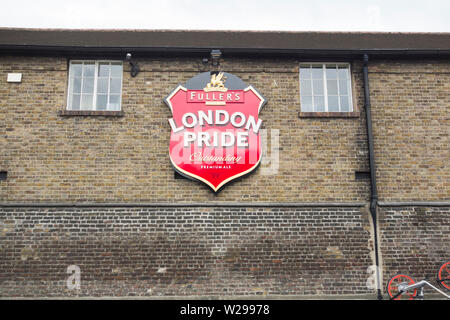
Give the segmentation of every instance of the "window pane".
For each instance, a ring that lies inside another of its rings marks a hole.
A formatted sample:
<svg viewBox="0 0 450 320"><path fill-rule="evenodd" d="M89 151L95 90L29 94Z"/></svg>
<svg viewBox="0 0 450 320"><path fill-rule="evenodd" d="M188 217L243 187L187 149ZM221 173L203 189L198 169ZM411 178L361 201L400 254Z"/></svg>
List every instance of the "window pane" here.
<svg viewBox="0 0 450 320"><path fill-rule="evenodd" d="M327 93L330 95L337 95L338 93L337 84L337 80L327 80Z"/></svg>
<svg viewBox="0 0 450 320"><path fill-rule="evenodd" d="M348 81L346 80L339 80L339 94L342 95L348 95L348 87L347 89Z"/></svg>
<svg viewBox="0 0 450 320"><path fill-rule="evenodd" d="M339 103L338 96L328 96L328 111L331 112L338 112L339 110Z"/></svg>
<svg viewBox="0 0 450 320"><path fill-rule="evenodd" d="M327 65L326 70L326 75L327 79L331 80L333 79L337 79L337 72L336 65Z"/></svg>
<svg viewBox="0 0 450 320"><path fill-rule="evenodd" d="M301 108L302 112L341 112L339 111L347 112L352 111L352 102L350 98L351 87L350 82L350 66L345 63L331 63L327 64L313 63L309 65L307 64L300 65L300 82ZM308 81L310 78L312 82Z"/></svg>
<svg viewBox="0 0 450 320"><path fill-rule="evenodd" d="M323 72L322 65L313 65L312 68L311 73L312 71L312 78L315 79L322 79L323 77Z"/></svg>
<svg viewBox="0 0 450 320"><path fill-rule="evenodd" d="M91 93L90 95L82 94L81 97L81 102L80 106L82 110L92 110L93 102L93 96Z"/></svg>
<svg viewBox="0 0 450 320"><path fill-rule="evenodd" d="M339 78L340 79L348 79L348 67L343 67L339 66L338 72Z"/></svg>
<svg viewBox="0 0 450 320"><path fill-rule="evenodd" d="M314 111L321 112L325 111L325 104L324 97L322 96L314 96Z"/></svg>
<svg viewBox="0 0 450 320"><path fill-rule="evenodd" d="M107 108L107 102L108 96L105 94L100 94L96 96L98 97L97 98L96 105L97 103L96 109L99 110L106 110Z"/></svg>
<svg viewBox="0 0 450 320"><path fill-rule="evenodd" d="M301 86L300 91L301 95L310 96L312 95L311 81L309 80L302 80L301 82Z"/></svg>
<svg viewBox="0 0 450 320"><path fill-rule="evenodd" d="M303 79L310 79L311 77L311 69L308 67L301 67L300 72L300 78Z"/></svg>
<svg viewBox="0 0 450 320"><path fill-rule="evenodd" d="M77 77L70 80L71 84L71 88L70 86L69 91L71 93L81 93L81 78L80 78Z"/></svg>
<svg viewBox="0 0 450 320"><path fill-rule="evenodd" d="M82 92L83 94L88 93L93 93L94 89L94 78L83 78L83 85Z"/></svg>
<svg viewBox="0 0 450 320"><path fill-rule="evenodd" d="M98 78L97 89L97 93L108 93L108 78Z"/></svg>
<svg viewBox="0 0 450 320"><path fill-rule="evenodd" d="M120 110L120 95L110 95L110 102L108 106L109 106L108 110L113 110L117 111Z"/></svg>
<svg viewBox="0 0 450 320"><path fill-rule="evenodd" d="M111 78L110 85L110 92L113 93L120 93L121 91L121 79L119 78Z"/></svg>
<svg viewBox="0 0 450 320"><path fill-rule="evenodd" d="M313 80L313 89L314 95L322 95L324 94L323 89L323 81L321 80Z"/></svg>
<svg viewBox="0 0 450 320"><path fill-rule="evenodd" d="M349 101L348 96L340 96L340 106L341 110L339 110L345 112L350 111L349 106Z"/></svg>
<svg viewBox="0 0 450 320"><path fill-rule="evenodd" d="M111 77L122 77L122 63L118 62L115 62L111 63Z"/></svg>
<svg viewBox="0 0 450 320"><path fill-rule="evenodd" d="M95 75L95 64L89 62L84 64L83 77L94 77Z"/></svg>
<svg viewBox="0 0 450 320"><path fill-rule="evenodd" d="M121 99L122 79L123 69L122 62L97 61L91 60L89 61L79 61L70 63L70 71L68 108L75 110L121 110Z"/></svg>
<svg viewBox="0 0 450 320"><path fill-rule="evenodd" d="M80 95L78 94L74 94L69 96L69 109L74 110L79 110L80 108Z"/></svg>
<svg viewBox="0 0 450 320"><path fill-rule="evenodd" d="M81 62L77 62L75 63L71 63L70 68L71 77L81 77L82 75L82 64Z"/></svg>
<svg viewBox="0 0 450 320"><path fill-rule="evenodd" d="M99 67L98 76L101 77L109 77L110 66L109 63L99 63Z"/></svg>
<svg viewBox="0 0 450 320"><path fill-rule="evenodd" d="M312 97L310 96L302 96L301 99L301 111L304 112L311 112L313 111L312 102Z"/></svg>

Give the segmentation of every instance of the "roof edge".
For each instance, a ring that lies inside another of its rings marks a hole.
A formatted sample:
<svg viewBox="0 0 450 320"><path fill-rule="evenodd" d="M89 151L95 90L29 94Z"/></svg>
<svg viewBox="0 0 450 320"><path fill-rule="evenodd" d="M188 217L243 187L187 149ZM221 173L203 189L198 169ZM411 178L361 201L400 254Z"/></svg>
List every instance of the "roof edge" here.
<svg viewBox="0 0 450 320"><path fill-rule="evenodd" d="M307 55L332 56L357 56L367 54L374 56L428 56L450 58L450 49L426 49L396 48L386 49L382 48L340 49L305 49L279 48L275 49L269 48L246 48L242 47L232 48L222 48L217 46L203 47L175 47L171 46L161 47L107 46L62 46L40 45L0 45L0 53L15 53L38 54L64 55L101 54L122 54L130 52L136 54L144 56L148 54L152 55L157 54L180 54L184 53L189 54L209 54L212 49L220 49L224 55L243 55L254 54L262 56L267 55L284 55L288 57Z"/></svg>
<svg viewBox="0 0 450 320"><path fill-rule="evenodd" d="M392 31L336 31L314 30L251 30L244 29L240 30L226 29L215 29L217 30L209 29L132 29L96 28L32 28L10 27L0 27L0 31L6 30L17 31L40 31L71 32L69 31L78 32L156 32L154 33L163 32L178 32L201 33L199 32L216 33L220 32L229 33L275 33L298 34L349 34L362 35L366 34L395 35L450 35L450 32L414 32Z"/></svg>

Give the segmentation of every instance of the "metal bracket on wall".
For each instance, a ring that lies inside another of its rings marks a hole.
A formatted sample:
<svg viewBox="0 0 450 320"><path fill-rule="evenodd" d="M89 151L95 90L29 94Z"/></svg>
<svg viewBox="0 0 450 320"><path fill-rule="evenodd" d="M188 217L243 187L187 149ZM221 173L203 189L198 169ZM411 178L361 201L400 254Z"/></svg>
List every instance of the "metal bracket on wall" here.
<svg viewBox="0 0 450 320"><path fill-rule="evenodd" d="M132 60L132 56L131 53L127 53L126 56L126 61L128 61L131 67L130 73L131 77L136 77L140 70L139 67L136 62Z"/></svg>
<svg viewBox="0 0 450 320"><path fill-rule="evenodd" d="M210 54L211 56L211 61L213 66L218 66L220 62L221 61L219 61L222 55L222 53L221 51L217 49L213 49Z"/></svg>

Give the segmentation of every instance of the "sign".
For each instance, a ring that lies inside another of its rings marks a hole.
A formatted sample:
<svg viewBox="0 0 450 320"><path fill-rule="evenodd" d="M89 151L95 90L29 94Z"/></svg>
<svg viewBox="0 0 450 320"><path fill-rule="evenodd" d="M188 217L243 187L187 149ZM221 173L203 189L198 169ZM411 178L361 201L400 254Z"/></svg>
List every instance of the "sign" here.
<svg viewBox="0 0 450 320"><path fill-rule="evenodd" d="M171 92L164 100L170 109L173 117L169 121L171 132L169 151L170 160L175 170L185 177L200 181L206 184L216 192L228 182L251 172L259 165L262 156L260 133L262 122L258 115L266 101L258 91L251 86L247 86L241 79L232 74L224 72L204 72L192 78L184 85L180 85Z"/></svg>

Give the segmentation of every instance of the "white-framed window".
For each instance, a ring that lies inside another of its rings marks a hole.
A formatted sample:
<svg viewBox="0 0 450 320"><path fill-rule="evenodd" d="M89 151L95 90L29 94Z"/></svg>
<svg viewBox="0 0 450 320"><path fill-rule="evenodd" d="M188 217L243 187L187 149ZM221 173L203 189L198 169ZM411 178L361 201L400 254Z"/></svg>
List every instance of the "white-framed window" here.
<svg viewBox="0 0 450 320"><path fill-rule="evenodd" d="M353 107L352 95L351 72L349 63L300 63L300 94L301 112L353 112Z"/></svg>
<svg viewBox="0 0 450 320"><path fill-rule="evenodd" d="M69 75L67 105L67 110L121 111L121 106L122 80L123 70L122 61L85 60L72 60L69 64Z"/></svg>

